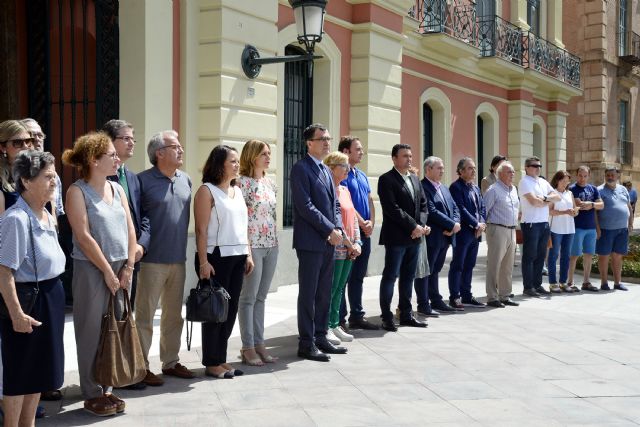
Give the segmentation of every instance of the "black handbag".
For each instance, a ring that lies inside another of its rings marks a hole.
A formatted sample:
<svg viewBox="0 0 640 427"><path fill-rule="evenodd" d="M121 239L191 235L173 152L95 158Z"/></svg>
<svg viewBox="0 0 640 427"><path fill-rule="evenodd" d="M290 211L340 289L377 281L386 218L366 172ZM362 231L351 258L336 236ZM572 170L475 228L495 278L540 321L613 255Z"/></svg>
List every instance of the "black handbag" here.
<svg viewBox="0 0 640 427"><path fill-rule="evenodd" d="M192 334L193 322L203 322L221 323L227 320L228 314L230 295L213 277L208 279L200 279L196 287L191 290L186 302L186 320L191 323L187 329L187 347L190 351Z"/></svg>
<svg viewBox="0 0 640 427"><path fill-rule="evenodd" d="M29 220L29 230L33 261L34 265L35 282L16 282L15 287L18 300L24 314L30 315L32 311L39 293L39 286L34 241L31 219L27 212ZM1 294L0 295L0 318L3 319L11 320L8 308Z"/></svg>

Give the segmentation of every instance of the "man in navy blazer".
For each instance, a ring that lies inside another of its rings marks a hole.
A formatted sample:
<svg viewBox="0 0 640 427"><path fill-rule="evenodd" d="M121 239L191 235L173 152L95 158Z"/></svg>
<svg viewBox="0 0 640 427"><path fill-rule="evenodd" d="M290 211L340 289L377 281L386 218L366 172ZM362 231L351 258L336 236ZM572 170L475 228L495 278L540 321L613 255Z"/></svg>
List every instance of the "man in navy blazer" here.
<svg viewBox="0 0 640 427"><path fill-rule="evenodd" d="M114 119L107 122L103 127L103 131L109 135L113 142L116 153L121 162L118 168L117 175L109 177L110 180L120 183L124 190L127 197L137 239L137 245L134 269L130 294L131 305L134 306L137 286L137 274L140 267L139 262L149 245L150 237L150 230L148 218L141 216L140 195L140 186L138 177L126 167L125 163L133 156L135 144L133 125L123 120Z"/></svg>
<svg viewBox="0 0 640 427"><path fill-rule="evenodd" d="M400 321L402 326L427 327L426 323L417 320L412 316L411 299L411 286L415 275L420 249L421 236L429 234L430 228L426 226L427 216L426 198L422 190L417 176L410 172L412 159L411 146L404 144L397 144L392 149L393 168L379 177L378 184L378 193L383 213L383 219L379 243L385 246L385 263L380 284L380 301L382 324L383 329L394 332L398 330L393 321L393 314L390 308L395 282L398 277Z"/></svg>
<svg viewBox="0 0 640 427"><path fill-rule="evenodd" d="M459 210L461 219L461 230L456 236L456 245L453 250L453 255L449 271L449 277L450 305L457 309L462 309L464 304L479 307L486 306L472 296L471 285L472 275L476 262L479 244L482 234L486 227L486 210L480 189L476 184L477 170L474 161L468 157L464 157L459 162L457 166L458 179L451 184L449 190Z"/></svg>
<svg viewBox="0 0 640 427"><path fill-rule="evenodd" d="M437 310L445 312L455 311L451 307L444 303L439 291L438 276L444 264L447 251L450 245L456 247L456 235L461 229L459 211L447 187L441 183L444 172L444 165L442 159L430 155L424 162L424 170L425 178L421 181L427 201L428 215L427 225L431 227L431 232L426 240L430 273L427 277L414 280L414 286L417 294L418 312L427 316L438 316Z"/></svg>
<svg viewBox="0 0 640 427"><path fill-rule="evenodd" d="M330 356L326 353L337 354L346 354L347 348L334 346L326 338L332 281L334 266L334 247L344 239L340 208L330 169L321 162L330 151L331 137L325 126L317 123L307 127L303 133L309 154L293 165L290 174L290 182L293 205L293 247L296 251L299 262L298 270L299 290L297 303L299 338L298 356L306 359L318 361L330 361Z"/></svg>

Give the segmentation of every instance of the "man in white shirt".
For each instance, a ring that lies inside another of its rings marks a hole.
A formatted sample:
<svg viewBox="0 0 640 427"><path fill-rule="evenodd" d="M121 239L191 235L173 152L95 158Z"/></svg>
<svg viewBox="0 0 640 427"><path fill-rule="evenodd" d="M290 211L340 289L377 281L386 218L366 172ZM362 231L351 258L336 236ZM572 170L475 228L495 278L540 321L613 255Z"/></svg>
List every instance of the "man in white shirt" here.
<svg viewBox="0 0 640 427"><path fill-rule="evenodd" d="M549 183L544 179L539 177L542 164L538 157L533 156L525 160L525 175L519 185L519 191L521 198L522 221L521 226L523 237L522 262L522 270L524 290L524 295L538 297L542 294L551 294L542 285L542 271L547 251L547 245L550 234L549 221L549 204L560 200L560 195L554 192Z"/></svg>

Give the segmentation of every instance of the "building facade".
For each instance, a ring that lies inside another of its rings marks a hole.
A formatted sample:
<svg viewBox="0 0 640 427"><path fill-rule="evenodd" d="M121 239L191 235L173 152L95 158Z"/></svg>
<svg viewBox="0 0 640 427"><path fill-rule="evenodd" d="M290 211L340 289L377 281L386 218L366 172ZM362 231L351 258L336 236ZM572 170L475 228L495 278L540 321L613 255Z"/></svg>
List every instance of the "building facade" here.
<svg viewBox="0 0 640 427"><path fill-rule="evenodd" d="M638 90L640 79L640 17L637 0L611 0L585 1L568 0L565 5L565 20L568 26L577 30L567 34L566 42L570 49L578 53L583 60L584 93L569 103L570 116L567 135L568 161L572 170L582 163L592 167L594 182L602 182L604 169L608 164L621 167L623 179L632 179L637 185L640 181L640 147L636 144L640 136L640 116Z"/></svg>
<svg viewBox="0 0 640 427"><path fill-rule="evenodd" d="M0 87L0 117L34 116L45 124L48 148L57 153L71 145L76 136L115 116L134 123L138 147L130 167L138 171L150 166L143 145L155 131L175 127L186 150L185 170L198 182L204 160L214 145L227 143L240 149L246 140L258 137L272 145L272 174L278 185L281 256L275 284L296 283L297 271L291 246L291 207L288 178L291 165L306 153L301 131L311 122L325 122L334 138L347 134L359 135L366 151L361 167L370 177L375 198L378 176L391 168L390 149L396 142L411 144L418 167L427 155L437 155L445 161L447 184L455 179L455 163L465 155L477 160L480 178L487 173L492 156L505 153L520 171L526 157L536 154L542 159L546 175L567 167L567 117L571 98L581 95L580 59L563 49L563 2L559 0L330 0L327 9L323 40L315 46L318 58L312 69L303 63L265 65L256 79L247 78L241 68L240 56L246 44L255 46L263 57L300 53L293 13L287 0L34 0L14 2L0 16L6 36L1 40L15 66L6 65L7 85ZM382 250L375 248L369 273L381 272ZM30 33L37 25L43 26L39 39ZM71 172L65 173L65 186L73 179ZM30 77L40 71L39 86Z"/></svg>

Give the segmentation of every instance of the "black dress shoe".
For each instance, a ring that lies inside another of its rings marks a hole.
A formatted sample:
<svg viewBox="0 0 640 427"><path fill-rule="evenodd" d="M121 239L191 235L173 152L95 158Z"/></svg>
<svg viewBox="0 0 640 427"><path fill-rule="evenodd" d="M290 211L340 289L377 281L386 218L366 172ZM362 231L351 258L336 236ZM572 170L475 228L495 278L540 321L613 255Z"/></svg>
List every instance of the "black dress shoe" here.
<svg viewBox="0 0 640 427"><path fill-rule="evenodd" d="M382 323L382 329L392 332L396 332L398 329L393 320L394 319L390 319L388 320L383 320Z"/></svg>
<svg viewBox="0 0 640 427"><path fill-rule="evenodd" d="M462 302L463 304L475 307L482 308L480 307L485 307L485 304L479 301L474 297L469 298L471 299L463 299Z"/></svg>
<svg viewBox="0 0 640 427"><path fill-rule="evenodd" d="M336 346L329 342L329 341L325 339L323 340L316 340L316 345L321 352L329 354L347 354L347 348L340 346Z"/></svg>
<svg viewBox="0 0 640 427"><path fill-rule="evenodd" d="M506 300L499 301L506 306L519 306L519 303L516 302L510 299L506 299Z"/></svg>
<svg viewBox="0 0 640 427"><path fill-rule="evenodd" d="M542 295L550 295L551 293L551 292L547 290L542 286L539 286L535 288L535 290L536 292Z"/></svg>
<svg viewBox="0 0 640 427"><path fill-rule="evenodd" d="M349 320L348 325L349 323L349 328L353 329L374 330L378 330L379 326L363 318L357 318L359 319L355 319Z"/></svg>
<svg viewBox="0 0 640 427"><path fill-rule="evenodd" d="M330 356L326 354L321 351L315 346L310 347L305 349L299 349L297 353L299 357L313 361L328 362L330 361Z"/></svg>
<svg viewBox="0 0 640 427"><path fill-rule="evenodd" d="M493 301L488 301L486 305L491 307L498 308L504 308L505 306L502 302L495 300L491 300Z"/></svg>
<svg viewBox="0 0 640 427"><path fill-rule="evenodd" d="M442 313L446 313L455 312L456 310L443 302L444 301L440 301L436 303L432 303L432 309L436 309Z"/></svg>
<svg viewBox="0 0 640 427"><path fill-rule="evenodd" d="M523 292L523 295L525 295L533 297L540 297L540 294L535 290L531 288L527 289L526 288Z"/></svg>
<svg viewBox="0 0 640 427"><path fill-rule="evenodd" d="M409 319L400 321L400 325L403 326L417 327L424 328L428 326L426 322L423 322L419 321L413 317Z"/></svg>
<svg viewBox="0 0 640 427"><path fill-rule="evenodd" d="M438 318L439 316L439 312L435 310L431 309L430 311L425 311L418 309L417 312L419 314L426 317Z"/></svg>

